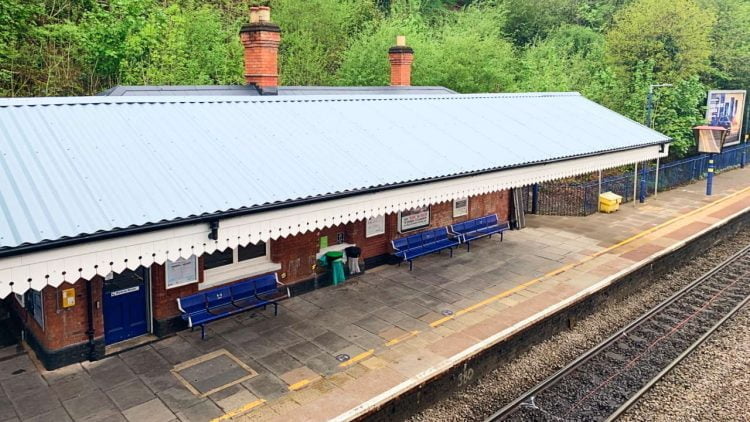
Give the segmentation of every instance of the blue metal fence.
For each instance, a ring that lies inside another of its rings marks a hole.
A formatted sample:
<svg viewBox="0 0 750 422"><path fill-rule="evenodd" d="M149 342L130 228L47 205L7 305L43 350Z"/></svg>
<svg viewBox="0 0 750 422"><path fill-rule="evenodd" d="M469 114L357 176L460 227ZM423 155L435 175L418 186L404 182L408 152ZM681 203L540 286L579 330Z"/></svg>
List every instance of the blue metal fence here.
<svg viewBox="0 0 750 422"><path fill-rule="evenodd" d="M589 182L570 184L550 183L538 185L536 213L548 215L583 216L595 213L598 209L599 180L587 181ZM663 164L659 167L658 188L659 192L671 189L703 179L706 175L708 160L708 155L700 155ZM656 181L656 166L649 166L644 169L639 169L636 182L637 191L634 199L634 174L632 170L619 175L602 178L601 192L611 191L623 197L623 203L637 199L642 185L641 180L645 178L646 196L653 195ZM716 173L738 167L750 156L750 144L742 144L726 148L722 153L714 156ZM523 189L526 194L525 208L527 213L533 212L533 187L527 187Z"/></svg>

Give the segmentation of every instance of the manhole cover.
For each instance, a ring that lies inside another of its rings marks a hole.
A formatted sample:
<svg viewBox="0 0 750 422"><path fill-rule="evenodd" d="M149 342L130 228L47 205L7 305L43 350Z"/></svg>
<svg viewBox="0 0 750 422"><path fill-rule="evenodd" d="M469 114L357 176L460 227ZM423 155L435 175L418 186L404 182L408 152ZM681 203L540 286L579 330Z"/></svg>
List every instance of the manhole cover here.
<svg viewBox="0 0 750 422"><path fill-rule="evenodd" d="M255 371L226 350L221 349L216 351L185 362L174 367L171 372L191 391L197 396L204 397L245 381L257 375Z"/></svg>
<svg viewBox="0 0 750 422"><path fill-rule="evenodd" d="M440 313L445 316L450 316L454 314L454 312L450 310L444 310Z"/></svg>
<svg viewBox="0 0 750 422"><path fill-rule="evenodd" d="M340 362L345 362L349 360L350 360L350 356L347 354L341 354L336 356L336 360Z"/></svg>

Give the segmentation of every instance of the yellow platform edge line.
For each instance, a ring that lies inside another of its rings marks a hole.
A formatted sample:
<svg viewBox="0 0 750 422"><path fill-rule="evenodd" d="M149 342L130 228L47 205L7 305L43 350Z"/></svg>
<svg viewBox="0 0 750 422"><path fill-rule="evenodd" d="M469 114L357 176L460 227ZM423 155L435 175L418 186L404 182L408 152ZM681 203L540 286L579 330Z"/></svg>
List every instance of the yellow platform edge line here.
<svg viewBox="0 0 750 422"><path fill-rule="evenodd" d="M371 349L367 351L359 354L353 357L349 360L345 362L340 363L339 366L342 367L346 367L354 364L374 354L374 349Z"/></svg>
<svg viewBox="0 0 750 422"><path fill-rule="evenodd" d="M295 391L303 388L310 384L312 381L308 379L305 379L298 382L292 384L287 387L291 391Z"/></svg>
<svg viewBox="0 0 750 422"><path fill-rule="evenodd" d="M389 347L399 343L403 341L420 333L419 329L414 331L408 332L396 338L392 339L385 343L386 344L384 345Z"/></svg>
<svg viewBox="0 0 750 422"><path fill-rule="evenodd" d="M266 403L266 400L262 399L257 400L246 404L241 407L234 409L219 417L212 419L211 418L211 422L218 422L225 421L250 411L251 410Z"/></svg>
<svg viewBox="0 0 750 422"><path fill-rule="evenodd" d="M689 212L672 218L660 224L636 234L604 249L587 256L576 262L568 264L547 273L540 277L528 281L475 304L460 310L453 314L429 323L431 327L435 328L457 317L487 305L491 303L525 289L546 279L560 274L579 266L595 258L611 251L634 241L651 233L685 218L689 217L750 190L749 186Z"/></svg>

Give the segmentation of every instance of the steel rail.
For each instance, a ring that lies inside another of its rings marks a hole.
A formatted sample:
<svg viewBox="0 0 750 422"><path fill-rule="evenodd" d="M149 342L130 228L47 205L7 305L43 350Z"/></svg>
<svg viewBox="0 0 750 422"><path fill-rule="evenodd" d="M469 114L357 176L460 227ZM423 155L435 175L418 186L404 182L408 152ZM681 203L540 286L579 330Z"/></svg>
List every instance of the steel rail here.
<svg viewBox="0 0 750 422"><path fill-rule="evenodd" d="M586 352L564 367L517 398L513 401L485 419L485 422L498 421L503 420L519 409L526 403L533 405L535 397L581 366L620 339L626 334L686 295L716 274L750 253L750 244L677 292L596 346ZM725 316L720 322L724 322L729 317ZM703 336L698 341L705 341ZM746 303L747 297L742 303ZM716 330L712 327L711 332ZM733 308L732 314L736 312ZM629 402L628 407L633 404Z"/></svg>
<svg viewBox="0 0 750 422"><path fill-rule="evenodd" d="M750 301L750 295L736 306L710 329L684 351L674 360L634 395L629 398L625 403L604 421L612 421L616 419L626 411L642 397L647 392L663 377L673 369L683 360L705 341L728 320L731 318Z"/></svg>

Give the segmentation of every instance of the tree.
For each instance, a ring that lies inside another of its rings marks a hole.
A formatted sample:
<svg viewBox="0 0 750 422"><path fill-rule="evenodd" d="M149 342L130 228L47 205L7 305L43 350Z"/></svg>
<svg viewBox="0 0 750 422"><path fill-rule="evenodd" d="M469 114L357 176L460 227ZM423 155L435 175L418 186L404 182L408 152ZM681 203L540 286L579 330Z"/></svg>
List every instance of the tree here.
<svg viewBox="0 0 750 422"><path fill-rule="evenodd" d="M522 46L530 44L537 40L545 38L548 34L555 31L560 25L574 22L576 13L576 2L572 0L504 0L508 15L506 27L506 34L512 39L516 45Z"/></svg>
<svg viewBox="0 0 750 422"><path fill-rule="evenodd" d="M526 50L521 58L522 70L519 75L519 90L524 91L577 91L597 102L611 106L614 98L612 94L621 89L612 71L607 65L604 58L605 43L604 36L588 28L575 25L565 25L543 40L537 42Z"/></svg>
<svg viewBox="0 0 750 422"><path fill-rule="evenodd" d="M380 17L375 2L371 0L274 0L270 2L272 9L272 20L280 26L282 31L282 41L279 54L281 83L285 85L336 85L335 74L342 60L342 54L365 27L367 23Z"/></svg>
<svg viewBox="0 0 750 422"><path fill-rule="evenodd" d="M17 60L22 59L20 49L23 42L34 36L35 20L42 12L42 8L33 0L5 0L0 3L0 95L13 95L16 87L25 78L19 72Z"/></svg>
<svg viewBox="0 0 750 422"><path fill-rule="evenodd" d="M686 78L704 71L708 68L711 46L710 34L716 19L711 11L703 9L693 0L637 0L619 11L615 17L615 24L607 35L607 51L609 59L625 75L634 70L637 63L652 60L654 64L654 71L658 78L665 81Z"/></svg>
<svg viewBox="0 0 750 422"><path fill-rule="evenodd" d="M143 26L127 35L123 43L127 47L122 58L119 71L122 83L131 84L180 85L242 84L242 51L237 34L223 25L219 12L211 6L204 5L198 8L182 8L176 4L164 9L153 11Z"/></svg>
<svg viewBox="0 0 750 422"><path fill-rule="evenodd" d="M394 15L374 24L357 39L345 54L341 68L338 73L338 83L346 85L387 85L389 74L387 51L394 43L397 35L405 35L409 46L415 50L412 79L414 85L440 85L462 92L495 92L513 89L515 81L515 57L512 45L503 38L502 30L505 14L502 7L492 4L477 4L468 7L462 11L445 17L435 24L429 24L418 14Z"/></svg>
<svg viewBox="0 0 750 422"><path fill-rule="evenodd" d="M735 89L740 88L744 89L750 87L750 3L743 0L704 0L704 6L715 12L718 18L711 34L712 45L711 68L709 72L708 81L712 87L723 89Z"/></svg>

